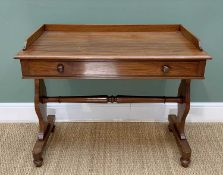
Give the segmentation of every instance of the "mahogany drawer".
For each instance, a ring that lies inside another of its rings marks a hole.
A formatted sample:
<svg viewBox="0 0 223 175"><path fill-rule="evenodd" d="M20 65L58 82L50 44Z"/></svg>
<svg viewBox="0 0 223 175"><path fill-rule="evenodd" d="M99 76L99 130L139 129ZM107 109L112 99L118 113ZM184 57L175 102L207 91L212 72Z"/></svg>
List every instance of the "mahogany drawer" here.
<svg viewBox="0 0 223 175"><path fill-rule="evenodd" d="M118 61L73 61L37 60L21 60L23 78L32 78L30 77L38 78L44 77L61 78L66 77L71 78L90 79L88 78L97 79L101 79L112 78L116 79L135 78L197 78L204 78L204 73L206 61L180 61L176 62L172 61Z"/></svg>

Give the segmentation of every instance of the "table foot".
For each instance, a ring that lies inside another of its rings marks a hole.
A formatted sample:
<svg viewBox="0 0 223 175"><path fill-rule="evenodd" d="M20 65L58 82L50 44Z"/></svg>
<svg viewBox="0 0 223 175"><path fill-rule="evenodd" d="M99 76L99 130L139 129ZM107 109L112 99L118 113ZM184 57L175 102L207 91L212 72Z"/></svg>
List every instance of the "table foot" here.
<svg viewBox="0 0 223 175"><path fill-rule="evenodd" d="M55 125L53 125L51 132L53 133L55 130Z"/></svg>
<svg viewBox="0 0 223 175"><path fill-rule="evenodd" d="M169 115L168 120L169 118L169 125L168 127L169 129L173 134L176 140L176 142L181 153L181 157L180 160L182 166L186 168L187 167L188 167L191 161L191 149L188 142L186 138L185 139L181 139L178 131L176 125L177 118L176 115Z"/></svg>
<svg viewBox="0 0 223 175"><path fill-rule="evenodd" d="M181 164L184 168L187 168L189 165L191 160L190 159L186 159L182 157L180 158Z"/></svg>
<svg viewBox="0 0 223 175"><path fill-rule="evenodd" d="M39 159L34 159L33 162L34 163L36 167L41 167L43 163L43 159L41 158Z"/></svg>
<svg viewBox="0 0 223 175"><path fill-rule="evenodd" d="M168 125L168 128L169 132L173 132L173 131L170 125Z"/></svg>
<svg viewBox="0 0 223 175"><path fill-rule="evenodd" d="M36 167L41 167L43 162L42 154L46 145L46 144L51 132L53 132L55 127L54 122L55 124L55 117L54 115L50 115L47 117L48 125L45 132L45 136L42 141L41 139L40 141L38 138L35 144L32 152L33 156L33 161Z"/></svg>

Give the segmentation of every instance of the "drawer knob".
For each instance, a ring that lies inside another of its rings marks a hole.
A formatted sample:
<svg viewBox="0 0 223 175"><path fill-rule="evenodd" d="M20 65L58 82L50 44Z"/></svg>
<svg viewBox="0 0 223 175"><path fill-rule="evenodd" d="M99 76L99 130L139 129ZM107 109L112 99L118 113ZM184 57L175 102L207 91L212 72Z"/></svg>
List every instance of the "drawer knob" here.
<svg viewBox="0 0 223 175"><path fill-rule="evenodd" d="M62 64L58 64L57 66L57 70L58 72L63 73L64 71L64 65Z"/></svg>
<svg viewBox="0 0 223 175"><path fill-rule="evenodd" d="M168 73L170 70L170 68L166 65L164 65L162 69L162 70L164 73Z"/></svg>

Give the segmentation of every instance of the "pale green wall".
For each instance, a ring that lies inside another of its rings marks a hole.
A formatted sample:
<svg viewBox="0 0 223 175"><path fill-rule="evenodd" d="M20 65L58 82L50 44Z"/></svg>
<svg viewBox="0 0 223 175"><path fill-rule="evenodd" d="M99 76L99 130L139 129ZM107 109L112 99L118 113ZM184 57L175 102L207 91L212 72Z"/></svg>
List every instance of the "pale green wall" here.
<svg viewBox="0 0 223 175"><path fill-rule="evenodd" d="M29 102L33 101L33 80L22 80L21 77L20 65L18 61L11 58L21 49L26 38L30 33L43 23L182 23L200 38L203 47L215 59L207 63L206 79L201 81L195 80L192 83L192 101L205 102L216 101L223 101L223 42L223 0L0 0L0 102ZM114 80L110 81L104 80L65 80L61 81L51 80L46 83L51 95L59 93L61 95L113 94L152 95L170 95L175 94L176 88L178 81L173 80L169 81L147 80L135 80L129 81L125 80Z"/></svg>

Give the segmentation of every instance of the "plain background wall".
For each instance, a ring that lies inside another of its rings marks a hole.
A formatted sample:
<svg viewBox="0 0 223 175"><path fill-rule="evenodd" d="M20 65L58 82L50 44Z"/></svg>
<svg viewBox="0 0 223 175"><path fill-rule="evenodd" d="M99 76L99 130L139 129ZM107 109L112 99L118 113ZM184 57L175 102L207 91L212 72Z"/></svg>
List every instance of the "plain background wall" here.
<svg viewBox="0 0 223 175"><path fill-rule="evenodd" d="M202 46L214 59L208 62L206 69L206 79L201 81L197 80L192 81L191 97L193 102L223 102L223 12L222 8L223 6L223 0L37 0L0 0L0 102L33 102L33 80L22 80L19 60L12 59L16 53L21 49L26 38L38 27L44 23L114 23L135 23L180 23L184 25L196 35L202 41ZM115 95L119 94L140 95L172 95L176 94L178 84L177 80L164 81L158 80L84 80L49 80L46 82L48 89L48 95L91 95L102 94Z"/></svg>

